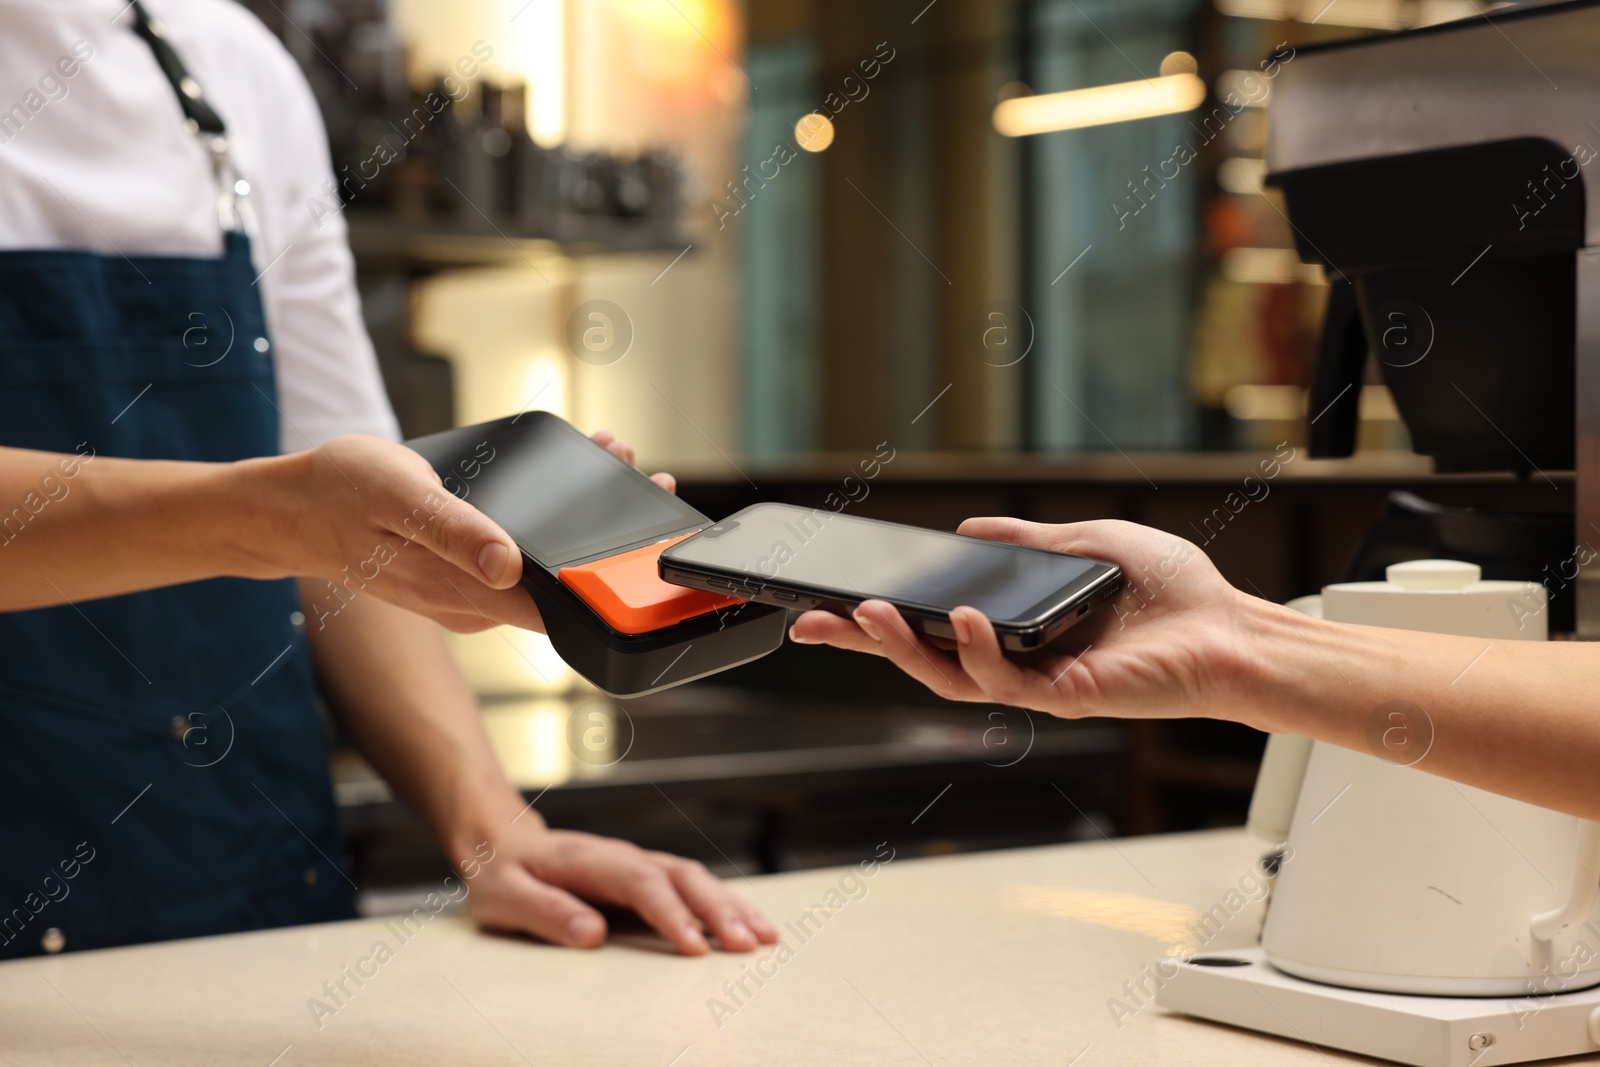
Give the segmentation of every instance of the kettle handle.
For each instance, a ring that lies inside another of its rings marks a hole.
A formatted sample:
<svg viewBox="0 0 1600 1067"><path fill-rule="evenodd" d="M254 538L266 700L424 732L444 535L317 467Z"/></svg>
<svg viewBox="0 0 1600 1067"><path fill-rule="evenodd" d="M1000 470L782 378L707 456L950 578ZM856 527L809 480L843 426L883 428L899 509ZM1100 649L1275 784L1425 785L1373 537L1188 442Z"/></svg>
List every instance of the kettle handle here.
<svg viewBox="0 0 1600 1067"><path fill-rule="evenodd" d="M1600 823L1580 819L1577 826L1578 844L1571 887L1568 898L1559 908L1533 916L1531 924L1532 935L1538 940L1549 942L1575 923L1587 917L1600 891Z"/></svg>

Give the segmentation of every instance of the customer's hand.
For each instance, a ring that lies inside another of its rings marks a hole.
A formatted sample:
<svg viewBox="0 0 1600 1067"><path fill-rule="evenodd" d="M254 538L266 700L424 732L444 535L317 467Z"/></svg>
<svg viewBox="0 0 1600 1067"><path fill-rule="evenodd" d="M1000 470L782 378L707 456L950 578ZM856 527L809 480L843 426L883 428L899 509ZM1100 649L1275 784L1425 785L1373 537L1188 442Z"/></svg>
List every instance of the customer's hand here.
<svg viewBox="0 0 1600 1067"><path fill-rule="evenodd" d="M880 600L861 604L852 620L821 611L805 612L791 628L791 636L800 643L820 643L884 656L939 695L954 700L1003 703L1047 712L1062 717L1232 717L1242 675L1252 670L1238 624L1248 598L1228 584L1198 547L1173 535L1119 520L1047 525L1006 518L974 518L962 524L959 533L1111 561L1121 566L1127 583L1122 593L1069 631L1058 644L1030 659L1007 659L988 619L973 607L958 608L950 617L959 641L935 644L918 638L892 606Z"/></svg>
<svg viewBox="0 0 1600 1067"><path fill-rule="evenodd" d="M335 438L312 450L285 458L295 472L288 489L290 521L285 529L274 531L275 550L290 556L283 564L288 573L330 581L333 608L343 599L366 593L426 616L457 632L475 632L503 623L543 631L542 619L530 596L517 586L522 574L522 558L510 536L480 511L446 491L429 463L404 445L374 437L350 435ZM603 431L592 438L629 463L634 461L632 446ZM676 488L670 475L653 476L669 492Z"/></svg>
<svg viewBox="0 0 1600 1067"><path fill-rule="evenodd" d="M695 861L642 849L628 842L582 833L548 829L531 810L503 833L478 848L476 860L463 869L469 913L485 928L526 933L561 946L597 948L607 937L607 921L585 900L632 909L681 953L698 956L709 951L707 931L725 951L743 952L778 941L777 931L761 913Z"/></svg>

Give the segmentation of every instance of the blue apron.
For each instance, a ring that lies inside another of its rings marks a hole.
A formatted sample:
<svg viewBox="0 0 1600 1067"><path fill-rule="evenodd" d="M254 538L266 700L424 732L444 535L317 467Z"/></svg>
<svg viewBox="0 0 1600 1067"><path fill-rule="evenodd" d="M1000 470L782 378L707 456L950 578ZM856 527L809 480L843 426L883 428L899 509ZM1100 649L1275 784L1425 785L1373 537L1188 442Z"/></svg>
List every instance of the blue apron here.
<svg viewBox="0 0 1600 1067"><path fill-rule="evenodd" d="M294 580L217 579L0 616L0 958L347 918L355 912ZM221 259L103 255L76 250L0 251L0 445L77 455L41 471L37 491L0 504L0 568L12 543L49 532L29 527L48 509L72 509L76 476L100 457L227 462L279 453L274 370L246 234L229 230ZM224 159L225 135L214 112L198 110L180 93L191 126ZM176 88L187 78L170 48L157 47L157 58ZM139 33L157 46L162 31L136 6Z"/></svg>

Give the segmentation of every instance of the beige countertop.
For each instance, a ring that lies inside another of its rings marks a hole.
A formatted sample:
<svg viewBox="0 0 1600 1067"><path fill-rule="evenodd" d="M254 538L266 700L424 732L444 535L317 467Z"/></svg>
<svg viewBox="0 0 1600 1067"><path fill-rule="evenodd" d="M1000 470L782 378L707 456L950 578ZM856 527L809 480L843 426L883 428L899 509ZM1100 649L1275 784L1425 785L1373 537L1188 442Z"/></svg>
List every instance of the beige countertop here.
<svg viewBox="0 0 1600 1067"><path fill-rule="evenodd" d="M0 1065L190 1065L621 1064L668 1067L720 1064L881 1064L1226 1065L1370 1062L1162 1013L1124 985L1141 981L1141 967L1170 950L1201 947L1195 924L1203 911L1226 919L1206 949L1254 943L1262 911L1250 877L1264 845L1232 830L919 860L899 859L866 870L839 868L753 878L744 888L784 931L784 949L692 959L673 956L642 935L625 935L597 952L575 952L476 932L465 919L442 914L401 928L394 920L365 920L34 959L0 965Z"/></svg>

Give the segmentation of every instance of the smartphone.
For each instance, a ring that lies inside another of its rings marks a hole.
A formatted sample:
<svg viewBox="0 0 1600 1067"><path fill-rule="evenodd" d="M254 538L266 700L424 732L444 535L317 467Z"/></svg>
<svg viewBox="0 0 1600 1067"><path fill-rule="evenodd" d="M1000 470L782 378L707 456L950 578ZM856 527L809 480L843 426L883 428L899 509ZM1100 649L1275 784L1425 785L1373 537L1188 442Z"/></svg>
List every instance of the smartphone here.
<svg viewBox="0 0 1600 1067"><path fill-rule="evenodd" d="M1117 565L1088 558L787 504L768 503L751 506L666 549L659 557L660 576L675 584L795 609L819 608L846 615L866 599L881 599L895 605L913 628L927 637L954 638L948 615L957 606L973 606L990 618L1005 649L1018 653L1046 646L1096 606L1116 595L1124 580Z"/></svg>

